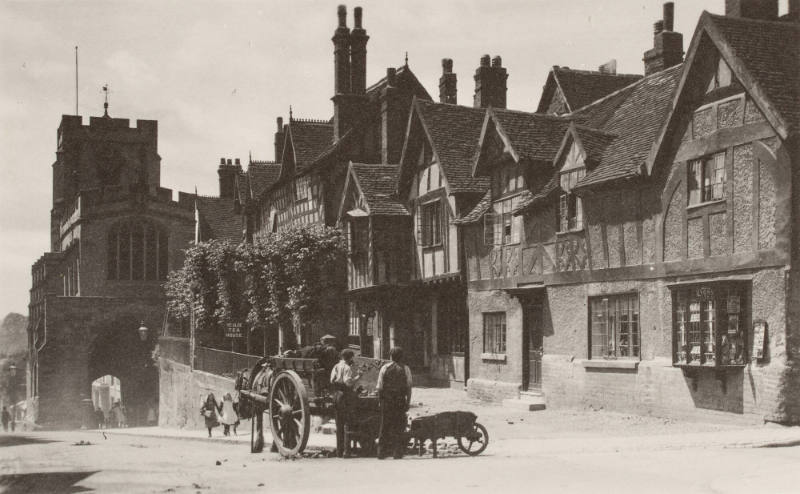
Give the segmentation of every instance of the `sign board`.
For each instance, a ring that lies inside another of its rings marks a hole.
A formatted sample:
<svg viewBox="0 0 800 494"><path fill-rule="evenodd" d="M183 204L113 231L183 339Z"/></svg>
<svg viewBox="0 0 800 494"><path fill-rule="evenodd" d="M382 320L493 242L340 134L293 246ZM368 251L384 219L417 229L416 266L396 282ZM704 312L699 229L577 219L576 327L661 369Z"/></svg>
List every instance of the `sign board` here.
<svg viewBox="0 0 800 494"><path fill-rule="evenodd" d="M243 338L243 324L239 322L235 323L228 323L225 328L225 337L230 338Z"/></svg>
<svg viewBox="0 0 800 494"><path fill-rule="evenodd" d="M757 359L764 359L764 346L767 327L766 321L762 320L755 320L753 323L753 341L752 358Z"/></svg>

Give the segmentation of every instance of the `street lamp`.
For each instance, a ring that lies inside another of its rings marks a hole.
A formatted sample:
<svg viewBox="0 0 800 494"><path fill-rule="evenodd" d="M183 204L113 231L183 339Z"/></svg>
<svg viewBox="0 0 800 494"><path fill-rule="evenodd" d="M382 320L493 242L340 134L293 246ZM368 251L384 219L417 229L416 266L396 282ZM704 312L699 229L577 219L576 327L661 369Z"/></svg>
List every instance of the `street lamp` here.
<svg viewBox="0 0 800 494"><path fill-rule="evenodd" d="M140 327L139 326L138 331L141 341L144 341L143 342L147 341L148 333L149 329L145 326L143 321L142 320Z"/></svg>

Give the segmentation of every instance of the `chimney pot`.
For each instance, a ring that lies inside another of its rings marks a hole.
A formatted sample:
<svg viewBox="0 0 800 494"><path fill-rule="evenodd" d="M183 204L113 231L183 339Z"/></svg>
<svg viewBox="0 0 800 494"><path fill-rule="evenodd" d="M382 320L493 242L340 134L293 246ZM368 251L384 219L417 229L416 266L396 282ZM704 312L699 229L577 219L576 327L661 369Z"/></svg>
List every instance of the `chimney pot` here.
<svg viewBox="0 0 800 494"><path fill-rule="evenodd" d="M673 31L674 27L674 2L667 2L663 4L663 29L666 31Z"/></svg>
<svg viewBox="0 0 800 494"><path fill-rule="evenodd" d="M283 118L281 117L277 117L277 131L279 132L282 130L283 126Z"/></svg>
<svg viewBox="0 0 800 494"><path fill-rule="evenodd" d="M354 10L354 20L355 28L357 29L361 29L362 27L362 7L355 7Z"/></svg>
<svg viewBox="0 0 800 494"><path fill-rule="evenodd" d="M747 18L765 20L777 20L779 11L778 4L778 0L725 0L725 15L731 17Z"/></svg>
<svg viewBox="0 0 800 494"><path fill-rule="evenodd" d="M386 73L387 85L393 87L397 86L396 85L396 68L392 67L388 67Z"/></svg>
<svg viewBox="0 0 800 494"><path fill-rule="evenodd" d="M223 157L221 158L220 159L220 165L225 165L225 158Z"/></svg>
<svg viewBox="0 0 800 494"><path fill-rule="evenodd" d="M235 161L235 165L240 166L240 158L236 158Z"/></svg>
<svg viewBox="0 0 800 494"><path fill-rule="evenodd" d="M230 159L225 160L227 161L226 164L228 165L232 165L232 160Z"/></svg>
<svg viewBox="0 0 800 494"><path fill-rule="evenodd" d="M490 57L487 53L481 57L480 62L480 66L483 67L489 67L490 65Z"/></svg>
<svg viewBox="0 0 800 494"><path fill-rule="evenodd" d="M448 58L443 58L442 61L443 74L453 73L452 72L453 64L453 60Z"/></svg>
<svg viewBox="0 0 800 494"><path fill-rule="evenodd" d="M338 17L339 27L347 27L346 24L346 17L347 15L346 10L346 6L344 5L339 5L337 9L337 13Z"/></svg>
<svg viewBox="0 0 800 494"><path fill-rule="evenodd" d="M664 22L663 20L659 20L654 23L654 34L658 34L664 31Z"/></svg>
<svg viewBox="0 0 800 494"><path fill-rule="evenodd" d="M492 67L502 67L502 60L500 56L495 56L492 60Z"/></svg>

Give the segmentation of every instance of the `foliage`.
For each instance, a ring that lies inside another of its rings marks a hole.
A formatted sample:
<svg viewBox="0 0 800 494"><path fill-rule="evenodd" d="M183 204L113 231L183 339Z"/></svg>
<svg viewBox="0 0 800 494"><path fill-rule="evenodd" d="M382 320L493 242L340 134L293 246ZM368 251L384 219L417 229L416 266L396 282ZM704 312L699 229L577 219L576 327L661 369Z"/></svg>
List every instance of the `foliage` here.
<svg viewBox="0 0 800 494"><path fill-rule="evenodd" d="M302 328L318 327L324 323L331 294L341 293L345 287L345 250L341 231L332 228L316 226L301 226L256 239L253 244L235 244L225 241L212 241L200 243L187 250L183 267L171 273L165 285L170 313L179 318L188 318L194 300L198 338L206 344L217 347L222 340L224 325L230 321L246 321L250 327L269 326L283 332L285 346L290 348L296 345L295 333Z"/></svg>

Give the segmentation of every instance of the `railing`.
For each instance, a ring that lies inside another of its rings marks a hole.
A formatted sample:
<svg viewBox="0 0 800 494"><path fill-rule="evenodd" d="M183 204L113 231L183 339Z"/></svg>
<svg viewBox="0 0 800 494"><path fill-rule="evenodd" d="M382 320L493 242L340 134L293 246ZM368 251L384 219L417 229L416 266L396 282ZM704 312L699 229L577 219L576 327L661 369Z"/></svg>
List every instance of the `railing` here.
<svg viewBox="0 0 800 494"><path fill-rule="evenodd" d="M195 352L195 369L222 376L234 377L239 370L253 368L262 357L221 350L198 346Z"/></svg>
<svg viewBox="0 0 800 494"><path fill-rule="evenodd" d="M158 342L159 346L159 355L165 358L182 364L189 365L190 363L189 354L190 350L189 339L187 338L169 337L163 336L160 337Z"/></svg>

